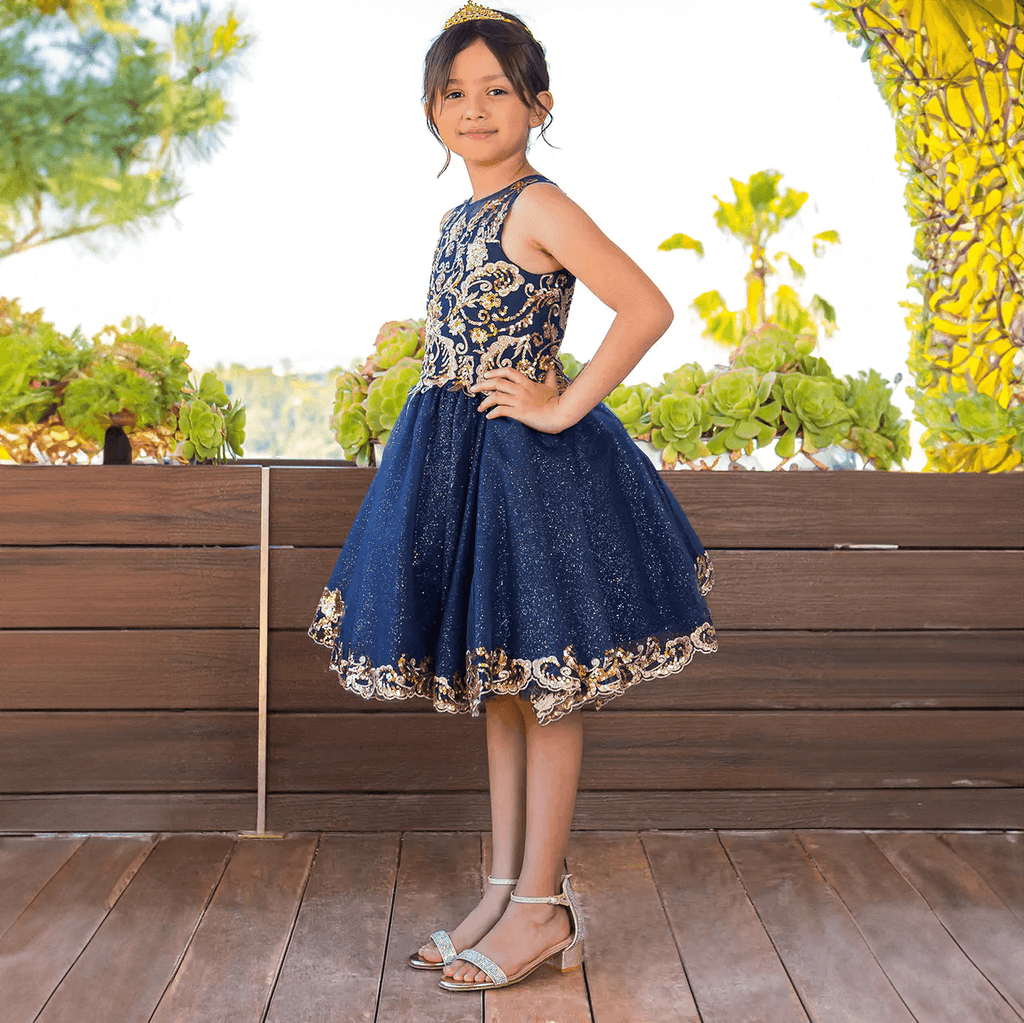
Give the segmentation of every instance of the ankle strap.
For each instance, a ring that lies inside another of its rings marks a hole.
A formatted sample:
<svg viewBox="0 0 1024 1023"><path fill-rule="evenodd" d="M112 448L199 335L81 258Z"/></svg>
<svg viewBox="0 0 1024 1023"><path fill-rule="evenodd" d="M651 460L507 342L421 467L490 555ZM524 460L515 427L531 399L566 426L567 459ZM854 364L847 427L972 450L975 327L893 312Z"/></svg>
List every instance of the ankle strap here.
<svg viewBox="0 0 1024 1023"><path fill-rule="evenodd" d="M563 905L568 904L565 896L561 893L553 896L537 897L524 897L516 895L514 891L509 897L514 901L521 903L547 903L555 905Z"/></svg>
<svg viewBox="0 0 1024 1023"><path fill-rule="evenodd" d="M505 885L513 885L517 884L519 879L504 879L488 876L487 881L492 884Z"/></svg>

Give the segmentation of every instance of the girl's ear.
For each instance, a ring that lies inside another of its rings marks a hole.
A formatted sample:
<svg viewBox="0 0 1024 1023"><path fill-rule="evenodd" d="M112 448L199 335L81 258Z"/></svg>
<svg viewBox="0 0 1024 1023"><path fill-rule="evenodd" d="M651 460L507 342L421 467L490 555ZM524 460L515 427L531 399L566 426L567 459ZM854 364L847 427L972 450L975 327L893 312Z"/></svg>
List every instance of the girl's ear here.
<svg viewBox="0 0 1024 1023"><path fill-rule="evenodd" d="M541 119L540 123L543 124L549 115L554 103L554 98L550 91L545 91L537 95L534 107L534 111Z"/></svg>

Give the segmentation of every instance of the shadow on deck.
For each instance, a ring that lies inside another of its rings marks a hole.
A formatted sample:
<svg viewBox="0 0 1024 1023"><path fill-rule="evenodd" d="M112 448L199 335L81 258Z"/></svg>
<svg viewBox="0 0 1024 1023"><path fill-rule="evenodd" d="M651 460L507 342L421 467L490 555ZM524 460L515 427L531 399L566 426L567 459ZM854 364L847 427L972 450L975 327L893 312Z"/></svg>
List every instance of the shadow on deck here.
<svg viewBox="0 0 1024 1023"><path fill-rule="evenodd" d="M0 837L0 1019L5 1023L128 1023L132 1021L216 1023L422 1023L587 1023L997 1023L1024 1020L1024 838L1019 831L973 832L788 830L724 831L573 831L567 863L585 918L584 968L561 975L544 966L517 986L484 993L450 993L438 988L439 972L412 970L405 960L437 927L452 929L474 906L491 864L489 832L299 833L268 839L217 833Z"/></svg>

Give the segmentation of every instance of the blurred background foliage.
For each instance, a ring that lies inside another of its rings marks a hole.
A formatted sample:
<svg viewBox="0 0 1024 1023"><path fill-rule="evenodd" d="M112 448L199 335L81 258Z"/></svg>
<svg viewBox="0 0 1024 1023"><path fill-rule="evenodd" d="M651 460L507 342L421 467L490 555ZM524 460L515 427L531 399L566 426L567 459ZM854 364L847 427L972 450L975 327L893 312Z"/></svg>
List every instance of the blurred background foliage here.
<svg viewBox="0 0 1024 1023"><path fill-rule="evenodd" d="M907 276L922 300L905 304L911 337L908 365L918 387L908 389L918 419L927 427L921 441L928 458L924 471L1003 471L1022 468L1024 437L1024 112L1021 99L1024 70L1024 7L1014 0L872 0L858 3L824 0L812 4L858 48L896 122L896 160L906 177L905 206L916 231L914 257Z"/></svg>
<svg viewBox="0 0 1024 1023"><path fill-rule="evenodd" d="M330 415L335 399L336 377L342 369L336 368L320 373L292 373L286 359L279 372L272 367L249 367L235 363L225 366L218 363L211 369L223 383L230 398L246 408L245 458L286 457L301 459L339 459L341 455L331 427Z"/></svg>
<svg viewBox="0 0 1024 1023"><path fill-rule="evenodd" d="M232 120L222 95L236 69L236 58L252 41L231 11L220 24L209 23L209 8L201 4L190 18L171 19L157 2L123 0L0 0L0 156L0 259L61 239L109 229L131 237L168 211L186 195L180 169L188 158L207 160ZM168 47L147 35L158 21L173 43Z"/></svg>
<svg viewBox="0 0 1024 1023"><path fill-rule="evenodd" d="M734 195L733 202L714 196L718 204L713 217L718 228L739 242L749 257L750 268L745 278L746 300L744 309L730 310L718 289L698 295L692 304L705 324L704 335L732 350L751 332L771 321L795 333L818 338L820 329L831 337L837 328L834 307L821 296L815 293L805 307L793 286L783 282L772 287L769 277L778 275L781 265L796 282L805 280L807 270L789 253L782 249L769 257L768 247L773 237L798 214L808 198L808 193L788 188L783 193L778 186L782 176L778 171L766 170L752 175L747 182L730 179ZM677 233L659 244L659 250L693 250L700 259L704 256L704 244L686 234ZM825 230L814 235L812 241L814 257L823 255L827 246L841 242L837 231Z"/></svg>

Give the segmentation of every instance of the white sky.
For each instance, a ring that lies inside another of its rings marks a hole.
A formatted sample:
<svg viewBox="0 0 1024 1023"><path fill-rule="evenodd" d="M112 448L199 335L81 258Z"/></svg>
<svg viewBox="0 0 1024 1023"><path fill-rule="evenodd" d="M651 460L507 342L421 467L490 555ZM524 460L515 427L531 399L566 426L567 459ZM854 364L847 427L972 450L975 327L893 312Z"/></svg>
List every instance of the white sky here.
<svg viewBox="0 0 1024 1023"><path fill-rule="evenodd" d="M385 320L423 317L429 272L442 213L473 194L464 165L457 155L438 180L445 153L426 128L421 105L423 57L460 0L342 2L338 0L239 0L233 4L245 31L256 36L226 97L234 119L211 161L185 169L187 196L170 216L135 242L112 235L50 244L0 262L0 293L39 308L67 334L79 323L88 335L131 314L161 324L189 346L195 369L221 361L316 371L366 356ZM713 226L714 194L731 198L729 179L771 167L783 173L782 185L811 193L802 213L777 241L809 270L800 294L820 293L835 306L840 330L818 347L838 375L874 368L891 383L897 372L896 402L912 421L903 300L914 235L903 207L904 180L896 168L893 121L858 54L806 0L611 2L600 0L523 0L505 7L524 19L546 49L555 101L548 145L535 134L529 161L577 202L655 281L677 313L668 331L625 380L658 382L664 372L694 359L706 367L726 362L727 350L701 337L701 323L689 304L698 293L718 287L733 308L741 303L746 265L740 249ZM578 282L562 348L582 360L594 355L615 314ZM680 230L704 241L707 255L656 251L659 242ZM843 242L819 260L812 256L810 237L824 229L837 229ZM912 422L913 470L924 465L919 425Z"/></svg>

